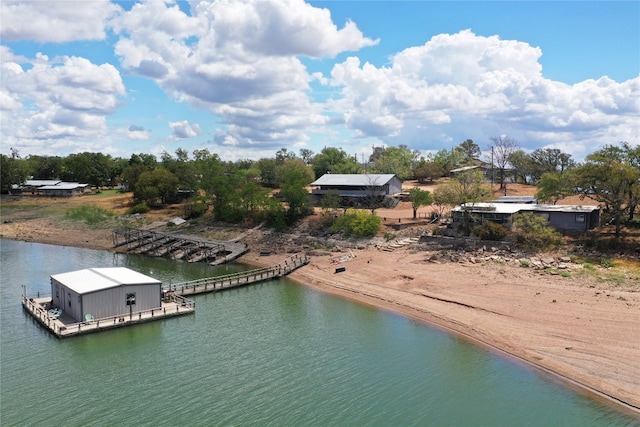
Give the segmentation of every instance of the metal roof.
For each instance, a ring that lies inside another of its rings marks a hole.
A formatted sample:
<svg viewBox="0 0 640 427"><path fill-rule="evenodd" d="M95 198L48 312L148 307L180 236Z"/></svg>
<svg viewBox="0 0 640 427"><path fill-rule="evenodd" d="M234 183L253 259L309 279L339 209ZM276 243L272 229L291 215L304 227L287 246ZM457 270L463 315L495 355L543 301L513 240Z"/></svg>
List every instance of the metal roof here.
<svg viewBox="0 0 640 427"><path fill-rule="evenodd" d="M342 186L379 186L387 184L392 179L397 176L393 174L325 174L317 180L311 183L310 185L317 186L327 185Z"/></svg>
<svg viewBox="0 0 640 427"><path fill-rule="evenodd" d="M60 180L26 180L24 185L27 186L38 187L50 185L55 185L61 182Z"/></svg>
<svg viewBox="0 0 640 427"><path fill-rule="evenodd" d="M41 190L70 190L80 188L84 188L88 186L89 184L72 183L66 182L61 182L61 183L54 185L46 185L39 188Z"/></svg>
<svg viewBox="0 0 640 427"><path fill-rule="evenodd" d="M53 275L50 277L68 288L79 294L84 294L126 285L153 284L162 284L159 280L153 278L124 267L114 267L110 268L92 268Z"/></svg>
<svg viewBox="0 0 640 427"><path fill-rule="evenodd" d="M471 211L482 212L489 212L507 214L514 214L521 211L546 212L564 212L587 213L599 210L599 206L583 205L547 205L524 203L499 203L495 202L491 203L484 202L480 203L476 203L469 206ZM458 212L463 210L463 206L457 206L451 210Z"/></svg>

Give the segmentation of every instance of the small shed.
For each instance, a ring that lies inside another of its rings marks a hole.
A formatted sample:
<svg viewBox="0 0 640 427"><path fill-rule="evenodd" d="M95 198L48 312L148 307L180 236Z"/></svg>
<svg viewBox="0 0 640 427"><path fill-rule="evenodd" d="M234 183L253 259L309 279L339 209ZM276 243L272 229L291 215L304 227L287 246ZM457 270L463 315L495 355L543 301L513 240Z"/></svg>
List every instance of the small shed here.
<svg viewBox="0 0 640 427"><path fill-rule="evenodd" d="M58 274L51 276L51 285L52 305L61 308L65 314L80 322L85 320L89 314L96 319L127 315L132 312L161 308L162 302L162 283L158 280L124 267L113 267L111 268L93 268Z"/></svg>

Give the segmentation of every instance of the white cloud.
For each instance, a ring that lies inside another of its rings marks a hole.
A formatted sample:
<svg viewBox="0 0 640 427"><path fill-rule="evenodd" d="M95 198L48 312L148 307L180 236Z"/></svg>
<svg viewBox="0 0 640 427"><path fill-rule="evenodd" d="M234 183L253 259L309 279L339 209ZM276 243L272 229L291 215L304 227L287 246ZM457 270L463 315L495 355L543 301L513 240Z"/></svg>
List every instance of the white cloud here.
<svg viewBox="0 0 640 427"><path fill-rule="evenodd" d="M228 144L254 147L258 144L290 145L306 141L309 127L325 125L327 119L322 113L322 106L311 101L309 83L315 79L296 56L329 57L344 51L357 49L378 43L364 37L352 22L339 29L333 23L327 10L313 7L300 0L288 0L280 2L263 1L203 2L194 3L190 17L171 4L156 2L138 4L115 21L114 27L121 37L116 45L116 53L120 56L125 69L153 79L174 99L188 102L195 107L208 110L220 117L226 126L216 138Z"/></svg>
<svg viewBox="0 0 640 427"><path fill-rule="evenodd" d="M541 50L521 42L500 39L496 36L482 38L468 30L455 34L442 34L434 37L422 46L408 48L393 56L389 66L377 67L369 63L361 64L358 58L352 57L333 67L331 84L340 89L342 97L331 102L335 110L342 111L346 124L359 137L376 137L389 144L408 143L414 148L424 150L453 146L470 137L484 145L480 138L489 143L489 137L507 133L525 146L545 144L562 144L575 147L567 152L579 154L584 151L583 146L606 143L615 143L628 137L638 139L639 122L640 78L618 83L606 77L582 82L573 86L545 79L539 61Z"/></svg>
<svg viewBox="0 0 640 427"><path fill-rule="evenodd" d="M51 60L42 54L31 60L22 58L20 63L9 61L2 62L1 75L3 108L2 123L3 144L18 146L33 146L46 140L48 150L55 146L67 147L74 146L81 147L85 150L95 144L96 152L105 147L95 141L108 133L105 117L115 112L125 91L119 72L110 64L96 65L84 58L66 57ZM33 153L43 153L41 148ZM10 55L9 59L17 59Z"/></svg>
<svg viewBox="0 0 640 427"><path fill-rule="evenodd" d="M117 13L121 8L117 5L108 1L60 1L22 0L18 1L4 0L0 3L0 14L2 18L2 25L0 29L0 37L7 41L28 40L59 43L77 40L99 40L104 39L107 19Z"/></svg>
<svg viewBox="0 0 640 427"><path fill-rule="evenodd" d="M169 125L173 133L173 137L179 139L192 138L201 134L201 130L198 124L191 125L187 120L176 122L170 122Z"/></svg>

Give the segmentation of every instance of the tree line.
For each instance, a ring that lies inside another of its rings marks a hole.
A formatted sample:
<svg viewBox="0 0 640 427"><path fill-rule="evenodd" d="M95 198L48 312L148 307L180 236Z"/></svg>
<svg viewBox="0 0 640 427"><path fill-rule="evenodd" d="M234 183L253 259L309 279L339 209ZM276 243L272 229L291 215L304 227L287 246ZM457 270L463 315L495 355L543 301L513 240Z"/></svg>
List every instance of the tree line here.
<svg viewBox="0 0 640 427"><path fill-rule="evenodd" d="M394 147L374 147L367 161L358 162L357 158L336 147L326 147L318 153L302 148L298 153L282 148L272 157L253 160L224 161L215 153L202 149L191 152L179 147L173 154L165 152L159 157L145 153L133 154L127 159L100 153L77 153L65 157L33 155L23 157L13 148L10 155L0 154L0 188L4 194L14 185L23 183L27 179L59 179L65 181L86 183L98 188L119 186L133 192L134 203L151 205L173 201L180 195L191 196L194 202L212 205L216 219L232 222L270 222L276 225L285 225L310 212L307 184L326 173L358 174L396 174L401 180L414 179L423 182L436 180L455 169L467 166L488 168L491 181L499 184L505 192L509 182L538 185L537 199L542 202L553 203L573 193L598 202L615 225L617 236L623 223L634 219L640 193L640 147L633 148L626 142L607 146L588 155L582 163L575 162L570 155L557 149L545 148L526 153L512 137L493 137L482 161L482 150L473 140L467 139L452 149L443 149L425 156L405 145ZM487 194L486 181L477 176L467 174L456 178L451 185L430 197L415 191L411 195L415 212L420 205L435 203L439 205L467 203L480 200Z"/></svg>

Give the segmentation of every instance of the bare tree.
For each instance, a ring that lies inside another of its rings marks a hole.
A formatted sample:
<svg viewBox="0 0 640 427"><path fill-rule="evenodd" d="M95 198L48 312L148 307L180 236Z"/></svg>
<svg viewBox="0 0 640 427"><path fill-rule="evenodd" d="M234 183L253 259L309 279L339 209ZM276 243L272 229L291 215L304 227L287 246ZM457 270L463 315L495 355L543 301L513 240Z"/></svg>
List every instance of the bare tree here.
<svg viewBox="0 0 640 427"><path fill-rule="evenodd" d="M500 185L500 190L503 190L506 196L506 184L505 180L507 167L511 156L519 149L518 141L505 135L491 138L492 143L491 148L492 165L495 164L498 170L498 173Z"/></svg>

